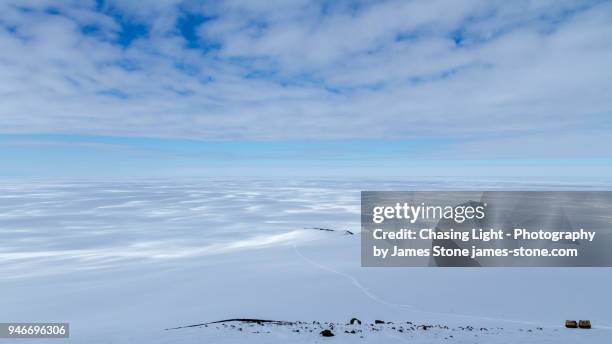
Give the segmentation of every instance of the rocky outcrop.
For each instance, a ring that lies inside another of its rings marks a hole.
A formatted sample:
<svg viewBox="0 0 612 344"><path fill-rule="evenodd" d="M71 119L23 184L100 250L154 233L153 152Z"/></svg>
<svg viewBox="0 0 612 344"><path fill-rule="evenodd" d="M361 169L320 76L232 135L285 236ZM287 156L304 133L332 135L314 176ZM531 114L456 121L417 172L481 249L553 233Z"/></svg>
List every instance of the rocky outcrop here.
<svg viewBox="0 0 612 344"><path fill-rule="evenodd" d="M321 336L326 337L333 337L334 335L334 334L331 330L327 329L320 332L320 334Z"/></svg>

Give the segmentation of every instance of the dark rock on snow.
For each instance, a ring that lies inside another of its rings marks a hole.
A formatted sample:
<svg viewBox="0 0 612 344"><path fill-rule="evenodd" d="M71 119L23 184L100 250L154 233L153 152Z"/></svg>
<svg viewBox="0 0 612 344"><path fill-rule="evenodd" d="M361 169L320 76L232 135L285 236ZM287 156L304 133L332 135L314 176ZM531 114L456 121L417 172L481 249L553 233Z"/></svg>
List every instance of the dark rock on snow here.
<svg viewBox="0 0 612 344"><path fill-rule="evenodd" d="M332 337L334 336L333 332L327 329L320 332L320 334L321 336L326 337Z"/></svg>

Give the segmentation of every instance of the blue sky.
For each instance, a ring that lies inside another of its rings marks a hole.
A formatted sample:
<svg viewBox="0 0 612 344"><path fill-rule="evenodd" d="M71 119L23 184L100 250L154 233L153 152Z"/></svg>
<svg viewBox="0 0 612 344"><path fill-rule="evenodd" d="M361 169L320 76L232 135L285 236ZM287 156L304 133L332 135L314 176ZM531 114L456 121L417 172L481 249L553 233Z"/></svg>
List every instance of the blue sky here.
<svg viewBox="0 0 612 344"><path fill-rule="evenodd" d="M429 139L405 141L395 140L279 140L268 141L165 139L151 138L42 134L32 135L0 135L0 160L4 161L1 174L10 177L65 177L72 178L105 177L238 177L359 178L379 179L383 178L400 179L412 177L546 177L556 178L589 177L609 177L612 170L611 159L592 157L570 158L520 158L506 159L458 158L438 156L436 152L451 149L457 144L451 140Z"/></svg>
<svg viewBox="0 0 612 344"><path fill-rule="evenodd" d="M612 84L612 44L612 3L606 1L181 1L7 1L0 4L0 143L1 175L10 176L209 176L220 175L353 176L469 175L484 176L606 176L611 174Z"/></svg>

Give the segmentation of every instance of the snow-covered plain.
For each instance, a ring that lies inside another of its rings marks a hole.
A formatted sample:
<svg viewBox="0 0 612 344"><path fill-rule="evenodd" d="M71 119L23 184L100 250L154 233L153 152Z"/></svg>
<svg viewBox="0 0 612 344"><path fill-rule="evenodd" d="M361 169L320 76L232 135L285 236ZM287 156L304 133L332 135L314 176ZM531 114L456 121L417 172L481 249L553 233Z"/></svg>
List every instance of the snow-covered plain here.
<svg viewBox="0 0 612 344"><path fill-rule="evenodd" d="M251 342L270 343L351 342L366 343L395 342L436 343L608 343L612 338L612 270L603 268L360 268L359 235L345 235L343 230L359 231L360 190L561 190L610 189L609 183L527 183L514 180L477 182L467 180L395 182L357 181L267 181L263 180L29 181L5 181L0 187L0 322L71 322L71 339L26 340L30 343L230 343ZM321 338L317 331L292 332L296 327L275 325L256 327L233 324L164 331L168 328L232 318L254 318L311 322L345 323L354 316L364 321L359 335L343 333L348 327L337 328L335 338ZM595 327L590 330L573 330L562 328L565 319L590 319ZM448 328L397 332L398 325L407 323L448 326ZM372 330L370 324L375 318L395 322ZM309 227L324 227L341 230L336 232L318 231ZM463 330L459 327L472 326L476 331ZM0 343L12 343L16 340L0 339Z"/></svg>

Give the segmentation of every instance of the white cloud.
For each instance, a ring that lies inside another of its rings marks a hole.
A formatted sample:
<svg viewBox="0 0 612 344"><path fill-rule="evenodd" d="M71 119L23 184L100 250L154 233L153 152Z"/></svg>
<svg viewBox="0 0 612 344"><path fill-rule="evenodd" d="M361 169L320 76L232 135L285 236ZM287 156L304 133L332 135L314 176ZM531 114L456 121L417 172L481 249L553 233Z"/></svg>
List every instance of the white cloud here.
<svg viewBox="0 0 612 344"><path fill-rule="evenodd" d="M5 3L0 10L0 75L4 75L0 84L0 131L6 133L40 132L229 139L332 138L395 138L436 137L464 139L555 131L579 131L581 135L601 135L601 129L610 127L612 62L612 6L606 2L551 2L430 1L426 2L396 1L353 3L234 1L199 4L165 1L145 2L108 2L98 8L94 2L63 2ZM186 11L210 19L193 28L203 49L189 48L176 23ZM127 23L148 26L148 33L135 37L127 47L115 43ZM95 28L95 32L84 34L84 28Z"/></svg>

